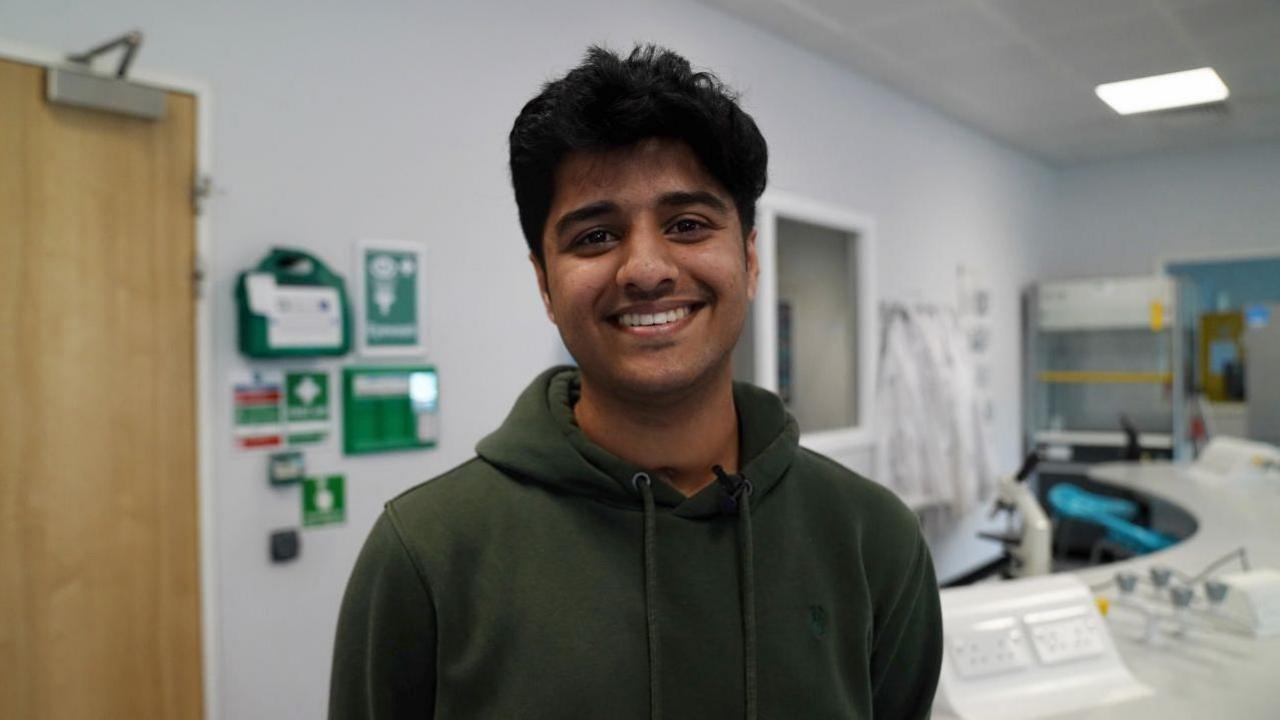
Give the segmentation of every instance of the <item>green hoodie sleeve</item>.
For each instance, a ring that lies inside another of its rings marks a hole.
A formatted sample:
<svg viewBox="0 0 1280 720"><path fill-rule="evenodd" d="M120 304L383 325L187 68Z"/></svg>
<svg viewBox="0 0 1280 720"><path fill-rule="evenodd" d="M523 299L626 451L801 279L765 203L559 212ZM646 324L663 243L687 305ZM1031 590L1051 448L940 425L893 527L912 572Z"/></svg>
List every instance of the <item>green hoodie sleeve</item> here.
<svg viewBox="0 0 1280 720"><path fill-rule="evenodd" d="M891 606L876 619L871 665L871 676L873 696L873 718L928 719L940 672L942 647L942 627L939 592L929 551L922 537L917 533L914 557Z"/></svg>
<svg viewBox="0 0 1280 720"><path fill-rule="evenodd" d="M347 586L339 616L331 676L329 716L332 720L406 718L431 718L434 713L436 621L434 606L426 578L412 558L397 529L390 508L376 522L358 558Z"/></svg>

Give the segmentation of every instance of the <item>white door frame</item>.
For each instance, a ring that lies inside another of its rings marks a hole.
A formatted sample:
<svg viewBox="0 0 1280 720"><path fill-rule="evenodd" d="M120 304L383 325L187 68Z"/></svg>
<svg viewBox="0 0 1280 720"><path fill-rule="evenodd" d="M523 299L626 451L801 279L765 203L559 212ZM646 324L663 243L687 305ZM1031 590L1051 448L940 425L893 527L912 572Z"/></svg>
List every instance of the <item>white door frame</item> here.
<svg viewBox="0 0 1280 720"><path fill-rule="evenodd" d="M1155 260L1155 274L1162 276L1170 276L1170 266L1180 264L1205 264L1235 262L1254 260L1280 260L1280 248L1270 249L1258 248L1254 249L1194 252L1190 253L1157 256ZM1178 297L1176 301L1180 304L1182 298ZM1177 313L1181 318L1181 309Z"/></svg>
<svg viewBox="0 0 1280 720"><path fill-rule="evenodd" d="M1155 272L1159 275L1168 275L1169 265L1180 264L1228 262L1234 262L1261 259L1275 259L1280 258L1280 248L1257 248L1240 250L1210 250L1180 254L1157 256L1155 260Z"/></svg>
<svg viewBox="0 0 1280 720"><path fill-rule="evenodd" d="M856 236L853 261L856 266L858 395L856 424L850 427L803 434L800 440L804 446L823 454L840 454L869 447L874 443L873 415L875 404L875 386L879 336L878 292L876 284L875 225L871 218L846 209L785 192L770 190L762 196L757 207L757 251L760 273L754 311L754 364L756 385L777 392L777 222L780 217L836 229Z"/></svg>
<svg viewBox="0 0 1280 720"><path fill-rule="evenodd" d="M212 416L214 407L212 389L212 309L209 300L209 285L206 281L195 300L195 353L197 378L196 395L198 502L202 662L204 714L207 720L219 719L218 669L219 665L218 640L216 529L214 512ZM139 68L130 71L129 79L159 88L193 95L197 100L195 178L209 176L212 157L212 90L204 81ZM65 54L0 38L0 58L20 63L50 67L79 67L66 60ZM207 209L195 217L195 266L207 272L213 265L211 213Z"/></svg>

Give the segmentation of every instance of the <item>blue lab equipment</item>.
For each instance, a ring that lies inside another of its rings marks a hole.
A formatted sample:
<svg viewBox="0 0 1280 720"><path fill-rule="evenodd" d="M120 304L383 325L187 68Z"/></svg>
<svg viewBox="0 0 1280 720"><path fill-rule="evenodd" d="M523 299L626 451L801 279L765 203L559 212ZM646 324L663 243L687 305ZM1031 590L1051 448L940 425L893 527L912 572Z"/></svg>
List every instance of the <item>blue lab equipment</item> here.
<svg viewBox="0 0 1280 720"><path fill-rule="evenodd" d="M1139 554L1145 554L1169 547L1176 542L1174 538L1138 525L1131 521L1138 515L1138 505L1131 500L1103 496L1089 492L1069 483L1060 483L1049 489L1048 498L1052 513L1063 518L1096 524L1107 530L1107 539Z"/></svg>

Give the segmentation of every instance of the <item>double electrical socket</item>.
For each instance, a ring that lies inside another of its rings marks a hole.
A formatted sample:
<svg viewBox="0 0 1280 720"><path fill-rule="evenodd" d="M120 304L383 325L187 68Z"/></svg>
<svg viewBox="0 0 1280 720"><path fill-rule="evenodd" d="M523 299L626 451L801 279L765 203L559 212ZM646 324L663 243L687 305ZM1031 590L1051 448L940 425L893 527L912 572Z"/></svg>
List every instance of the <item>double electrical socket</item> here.
<svg viewBox="0 0 1280 720"><path fill-rule="evenodd" d="M1046 666L1101 655L1107 648L1106 632L1100 620L1085 607L1055 610L1051 618L1040 619L1034 615L1021 619L1009 617L986 621L983 628L957 634L949 640L949 652L958 676L965 678L976 678L1020 670L1031 666L1037 661Z"/></svg>
<svg viewBox="0 0 1280 720"><path fill-rule="evenodd" d="M982 677L1022 669L1030 666L1032 662L1031 653L1025 634L1016 624L1016 620L1010 618L998 629L975 631L959 634L949 642L949 651L957 673L964 678Z"/></svg>
<svg viewBox="0 0 1280 720"><path fill-rule="evenodd" d="M1102 621L1091 615L1083 614L1078 617L1033 625L1030 631L1032 640L1040 661L1045 664L1061 663L1102 654L1106 647L1105 632L1102 627Z"/></svg>

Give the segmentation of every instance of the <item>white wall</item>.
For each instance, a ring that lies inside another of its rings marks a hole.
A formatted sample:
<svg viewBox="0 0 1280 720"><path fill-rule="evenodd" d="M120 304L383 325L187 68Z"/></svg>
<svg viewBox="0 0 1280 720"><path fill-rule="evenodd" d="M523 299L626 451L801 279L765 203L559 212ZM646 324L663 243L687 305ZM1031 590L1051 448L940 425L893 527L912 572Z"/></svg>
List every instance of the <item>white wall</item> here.
<svg viewBox="0 0 1280 720"><path fill-rule="evenodd" d="M334 617L347 572L383 500L470 457L474 443L498 423L521 386L560 355L559 345L540 308L526 260L505 168L505 136L516 113L542 82L572 66L590 41L626 47L638 39L666 43L739 88L772 147L772 186L845 207L877 222L879 286L886 298L954 301L956 266L984 267L994 292L996 422L1002 463L1012 469L1018 452L1017 290L1035 275L1036 247L1053 193L1052 171L826 61L708 8L685 0L627 4L569 0L537 3L315 2L196 2L1 0L0 37L52 49L77 51L135 25L148 33L136 67L203 79L215 92L213 173L224 193L211 201L215 251L210 275L215 317L214 373L218 403L214 410L218 577L218 699L225 718L316 718L324 715ZM268 564L265 541L270 530L299 523L297 493L267 488L263 455L232 450L227 380L246 365L235 351L232 290L235 274L278 242L309 247L344 270L356 237L420 240L429 247L431 360L440 366L444 435L437 451L345 460L335 447L307 453L310 468L348 473L348 524L304 533L302 558L286 566Z"/></svg>
<svg viewBox="0 0 1280 720"><path fill-rule="evenodd" d="M1061 171L1052 208L1052 242L1045 248L1044 271L1046 279L1153 273L1157 258L1209 257L1261 251L1280 252L1280 142L1272 141L1099 163Z"/></svg>

